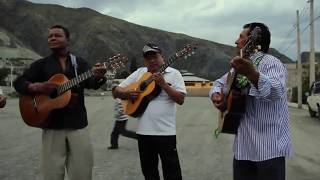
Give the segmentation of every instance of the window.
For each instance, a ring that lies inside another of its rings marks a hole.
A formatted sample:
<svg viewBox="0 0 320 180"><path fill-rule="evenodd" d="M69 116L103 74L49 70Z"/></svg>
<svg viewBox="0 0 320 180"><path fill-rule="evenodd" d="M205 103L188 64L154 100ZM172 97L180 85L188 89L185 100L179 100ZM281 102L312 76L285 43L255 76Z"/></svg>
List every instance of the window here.
<svg viewBox="0 0 320 180"><path fill-rule="evenodd" d="M186 82L185 85L188 86L195 86L195 83L191 82Z"/></svg>

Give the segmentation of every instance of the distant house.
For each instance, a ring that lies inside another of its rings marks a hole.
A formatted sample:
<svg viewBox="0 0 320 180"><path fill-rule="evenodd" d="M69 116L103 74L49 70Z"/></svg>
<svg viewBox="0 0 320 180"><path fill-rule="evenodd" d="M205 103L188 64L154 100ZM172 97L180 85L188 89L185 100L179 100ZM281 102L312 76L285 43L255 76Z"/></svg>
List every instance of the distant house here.
<svg viewBox="0 0 320 180"><path fill-rule="evenodd" d="M183 77L186 87L188 96L208 96L208 93L211 88L213 84L213 82L209 80L195 76L193 73L190 73L184 70L182 70L181 73Z"/></svg>
<svg viewBox="0 0 320 180"><path fill-rule="evenodd" d="M192 73L190 73L184 70L183 70L181 71L180 71L183 77L186 87L188 96L208 96L208 93L211 88L213 84L211 81L203 78L197 77ZM108 90L112 90L111 89L112 84L117 84L121 83L124 79L111 79L110 81L110 85L108 86Z"/></svg>

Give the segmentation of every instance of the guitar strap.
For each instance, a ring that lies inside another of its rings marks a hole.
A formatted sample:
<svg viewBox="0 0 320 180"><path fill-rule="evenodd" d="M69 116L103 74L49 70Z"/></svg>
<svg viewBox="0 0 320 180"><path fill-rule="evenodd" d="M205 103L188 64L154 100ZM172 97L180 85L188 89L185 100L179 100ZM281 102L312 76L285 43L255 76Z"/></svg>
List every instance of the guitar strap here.
<svg viewBox="0 0 320 180"><path fill-rule="evenodd" d="M76 60L76 56L70 53L71 62L75 72L75 76L77 77L78 76L77 71L78 65Z"/></svg>
<svg viewBox="0 0 320 180"><path fill-rule="evenodd" d="M78 70L78 65L76 60L76 56L70 53L71 62L75 72L75 76L78 77L77 68ZM77 87L79 87L79 84L77 84Z"/></svg>

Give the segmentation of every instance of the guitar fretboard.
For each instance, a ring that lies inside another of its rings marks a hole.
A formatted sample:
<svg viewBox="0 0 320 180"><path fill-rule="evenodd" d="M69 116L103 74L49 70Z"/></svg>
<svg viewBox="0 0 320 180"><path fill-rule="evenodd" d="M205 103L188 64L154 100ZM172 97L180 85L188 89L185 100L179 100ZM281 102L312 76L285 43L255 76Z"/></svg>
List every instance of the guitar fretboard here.
<svg viewBox="0 0 320 180"><path fill-rule="evenodd" d="M65 92L74 87L85 80L86 80L93 76L93 72L90 70L87 71L74 78L59 86L57 90L57 94L59 95Z"/></svg>
<svg viewBox="0 0 320 180"><path fill-rule="evenodd" d="M175 56L173 56L166 61L165 62L165 63L160 67L159 72L163 73L167 67L168 67L178 58Z"/></svg>

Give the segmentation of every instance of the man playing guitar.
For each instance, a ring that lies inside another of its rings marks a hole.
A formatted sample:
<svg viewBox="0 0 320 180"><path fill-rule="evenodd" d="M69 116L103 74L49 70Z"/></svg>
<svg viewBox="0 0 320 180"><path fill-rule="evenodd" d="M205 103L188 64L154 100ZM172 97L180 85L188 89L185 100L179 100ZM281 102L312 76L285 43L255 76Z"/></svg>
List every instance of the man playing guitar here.
<svg viewBox="0 0 320 180"><path fill-rule="evenodd" d="M93 155L92 147L87 127L88 123L86 110L84 100L84 88L89 88L98 89L105 81L104 75L107 68L98 65L92 68L93 77L86 80L71 89L71 99L65 107L53 110L49 115L47 123L43 125L42 138L42 163L43 179L52 179L63 180L65 175L65 169L66 169L70 180L87 180L92 179ZM64 27L60 25L56 25L49 28L48 41L48 47L52 50L52 54L42 59L35 61L23 74L15 80L14 85L17 92L22 95L44 94L52 96L57 88L57 84L47 82L51 77L59 73L64 75L69 79L76 77L77 75L90 69L88 63L82 58L73 56L68 52L69 36L69 31Z"/></svg>
<svg viewBox="0 0 320 180"><path fill-rule="evenodd" d="M233 152L234 150L233 172L234 180L285 180L285 157L292 155L291 139L289 128L289 118L286 91L286 84L287 72L285 67L279 59L267 53L269 49L271 35L267 26L261 23L251 23L243 26L243 29L235 43L236 43L239 56L234 57L231 61L231 66L239 74L247 78L249 85L249 91L247 95L245 113L242 118L235 137ZM215 107L221 110L224 106L223 95L220 88L224 88L227 83L227 73L223 77L215 81L209 95ZM262 47L257 50L252 52L248 57L242 58L240 51L245 47L250 34L257 27L261 33L256 44Z"/></svg>
<svg viewBox="0 0 320 180"><path fill-rule="evenodd" d="M176 103L182 106L186 93L186 88L182 76L178 70L170 67L166 68L163 74L159 73L159 69L164 63L164 61L161 50L156 44L148 43L143 48L143 52L144 62L146 67L140 68L134 72L118 86L113 89L113 97L125 100L135 101L141 94L140 90L127 90L126 88L131 84L136 82L146 73L152 73L151 77L161 89L160 94L150 101L142 115L138 119L138 126L137 130L140 159L142 171L146 180L160 180L158 169L158 156L160 156L162 164L164 179L167 180L182 180L181 172L176 145Z"/></svg>

